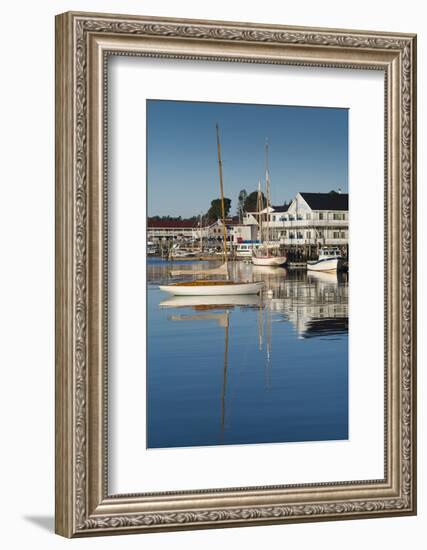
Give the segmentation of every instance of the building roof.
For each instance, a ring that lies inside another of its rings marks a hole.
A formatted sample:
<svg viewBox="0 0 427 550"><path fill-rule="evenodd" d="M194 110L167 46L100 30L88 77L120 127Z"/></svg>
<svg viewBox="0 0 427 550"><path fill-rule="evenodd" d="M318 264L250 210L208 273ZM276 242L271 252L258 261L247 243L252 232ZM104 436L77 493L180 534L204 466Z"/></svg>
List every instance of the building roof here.
<svg viewBox="0 0 427 550"><path fill-rule="evenodd" d="M290 204L286 204L282 205L276 205L278 206L272 205L272 209L276 212L280 213L281 212L287 212L289 208Z"/></svg>
<svg viewBox="0 0 427 550"><path fill-rule="evenodd" d="M279 205L271 205L272 212L280 213L287 212L289 208L290 204L289 202L289 204ZM246 214L250 214L254 216L258 216L259 213L256 211L247 211ZM266 206L261 212L263 213L267 211L267 210Z"/></svg>
<svg viewBox="0 0 427 550"><path fill-rule="evenodd" d="M313 210L348 210L348 194L340 193L334 192L336 191L332 191L328 193L311 193L301 192L300 194L310 207Z"/></svg>
<svg viewBox="0 0 427 550"><path fill-rule="evenodd" d="M200 223L198 219L194 220L162 220L152 219L148 218L147 224L148 228L167 229L181 229L196 228L200 228ZM216 220L203 220L203 229L213 226L217 224L222 224L221 218ZM230 217L225 219L226 225L234 225L238 223L239 217Z"/></svg>
<svg viewBox="0 0 427 550"><path fill-rule="evenodd" d="M147 226L148 224L148 228L171 229L178 228L176 229L192 228L196 226L198 223L191 220L156 220L148 219Z"/></svg>

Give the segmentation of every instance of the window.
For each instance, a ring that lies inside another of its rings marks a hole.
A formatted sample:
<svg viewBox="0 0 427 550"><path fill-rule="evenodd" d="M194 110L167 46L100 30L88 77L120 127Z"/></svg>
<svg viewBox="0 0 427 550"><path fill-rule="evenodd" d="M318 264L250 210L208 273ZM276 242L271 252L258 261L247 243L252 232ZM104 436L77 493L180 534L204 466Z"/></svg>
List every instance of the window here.
<svg viewBox="0 0 427 550"><path fill-rule="evenodd" d="M333 215L333 219L336 220L343 220L344 218L344 214L342 213L334 213Z"/></svg>
<svg viewBox="0 0 427 550"><path fill-rule="evenodd" d="M311 213L307 213L306 216L306 220L311 220Z"/></svg>
<svg viewBox="0 0 427 550"><path fill-rule="evenodd" d="M319 212L319 220L323 220L324 219L324 215L323 212Z"/></svg>
<svg viewBox="0 0 427 550"><path fill-rule="evenodd" d="M306 231L306 237L307 239L311 239L311 231Z"/></svg>

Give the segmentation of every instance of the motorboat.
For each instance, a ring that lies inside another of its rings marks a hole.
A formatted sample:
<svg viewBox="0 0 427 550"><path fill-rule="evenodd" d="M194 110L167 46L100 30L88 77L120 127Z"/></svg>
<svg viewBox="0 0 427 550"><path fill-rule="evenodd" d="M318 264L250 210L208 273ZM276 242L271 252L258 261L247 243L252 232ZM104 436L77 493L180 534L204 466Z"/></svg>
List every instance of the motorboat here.
<svg viewBox="0 0 427 550"><path fill-rule="evenodd" d="M253 252L257 250L261 245L261 243L253 241L245 241L237 244L235 248L235 254L236 258L251 258L253 254Z"/></svg>
<svg viewBox="0 0 427 550"><path fill-rule="evenodd" d="M177 248L172 248L171 253L170 255L172 259L179 259L184 258L195 257L196 255L194 251L183 249L176 247Z"/></svg>
<svg viewBox="0 0 427 550"><path fill-rule="evenodd" d="M319 256L317 260L311 261L307 261L307 270L312 271L319 271L330 272L337 271L343 269L345 261L344 257L342 256L339 247L322 247L319 252Z"/></svg>
<svg viewBox="0 0 427 550"><path fill-rule="evenodd" d="M147 241L147 255L155 255L158 253L158 249L156 244L155 243L151 241Z"/></svg>

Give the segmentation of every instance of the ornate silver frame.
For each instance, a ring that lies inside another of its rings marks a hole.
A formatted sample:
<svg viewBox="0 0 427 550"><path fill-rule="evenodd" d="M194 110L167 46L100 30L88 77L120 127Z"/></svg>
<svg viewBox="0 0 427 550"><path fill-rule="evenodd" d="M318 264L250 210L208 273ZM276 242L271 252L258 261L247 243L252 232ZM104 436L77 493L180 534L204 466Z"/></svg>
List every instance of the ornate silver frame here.
<svg viewBox="0 0 427 550"><path fill-rule="evenodd" d="M66 537L310 521L416 514L416 336L415 327L416 303L415 130L416 108L416 35L340 30L83 13L66 13L56 17L56 387L56 532ZM321 67L365 68L385 71L386 252L386 354L385 377L386 416L385 479L337 483L125 495L108 495L106 475L106 287L105 283L106 257L105 241L106 167L106 59L108 55L132 55L254 63L293 64Z"/></svg>

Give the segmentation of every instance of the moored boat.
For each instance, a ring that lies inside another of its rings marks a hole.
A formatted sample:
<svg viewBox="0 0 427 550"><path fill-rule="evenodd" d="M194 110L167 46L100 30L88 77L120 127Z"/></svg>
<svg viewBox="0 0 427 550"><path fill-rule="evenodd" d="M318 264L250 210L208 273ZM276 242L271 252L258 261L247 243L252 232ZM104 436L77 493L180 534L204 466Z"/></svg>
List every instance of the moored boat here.
<svg viewBox="0 0 427 550"><path fill-rule="evenodd" d="M147 241L147 246L146 251L147 249L147 255L155 255L158 253L158 249L156 244L155 243L151 241Z"/></svg>
<svg viewBox="0 0 427 550"><path fill-rule="evenodd" d="M209 296L222 296L233 295L258 294L262 289L265 283L261 282L246 282L218 281L202 281L198 280L191 282L181 282L168 285L162 285L158 288L163 291L176 296L200 296L204 295Z"/></svg>
<svg viewBox="0 0 427 550"><path fill-rule="evenodd" d="M307 270L312 271L318 271L331 272L335 271L342 270L344 265L345 261L338 247L322 247L320 250L318 260L311 261L307 261Z"/></svg>
<svg viewBox="0 0 427 550"><path fill-rule="evenodd" d="M267 267L283 266L287 260L287 255L283 254L276 256L272 255L268 255L254 254L252 258L252 261L255 266L269 266Z"/></svg>
<svg viewBox="0 0 427 550"><path fill-rule="evenodd" d="M160 290L176 296L226 295L258 294L262 290L264 282L256 282L231 281L228 268L227 228L226 230L225 214L223 180L222 165L220 142L218 123L216 126L217 148L221 204L222 234L222 242L224 262L224 267L220 270L224 272L225 280L197 280L189 282L181 282L159 286Z"/></svg>
<svg viewBox="0 0 427 550"><path fill-rule="evenodd" d="M173 247L170 254L171 259L179 259L184 258L195 257L197 254L193 251L176 247Z"/></svg>
<svg viewBox="0 0 427 550"><path fill-rule="evenodd" d="M257 250L262 244L257 241L245 241L237 244L234 250L236 258L252 258L253 252Z"/></svg>
<svg viewBox="0 0 427 550"><path fill-rule="evenodd" d="M257 266L275 267L284 265L287 261L287 256L284 252L280 252L277 247L273 248L271 247L270 238L270 212L271 208L270 191L270 181L268 159L268 143L266 140L265 149L265 164L266 174L265 178L266 188L266 224L265 239L263 239L262 214L264 201L261 190L261 181L258 182L257 209L260 238L263 242L262 246L255 250L253 250L252 259L252 263Z"/></svg>

